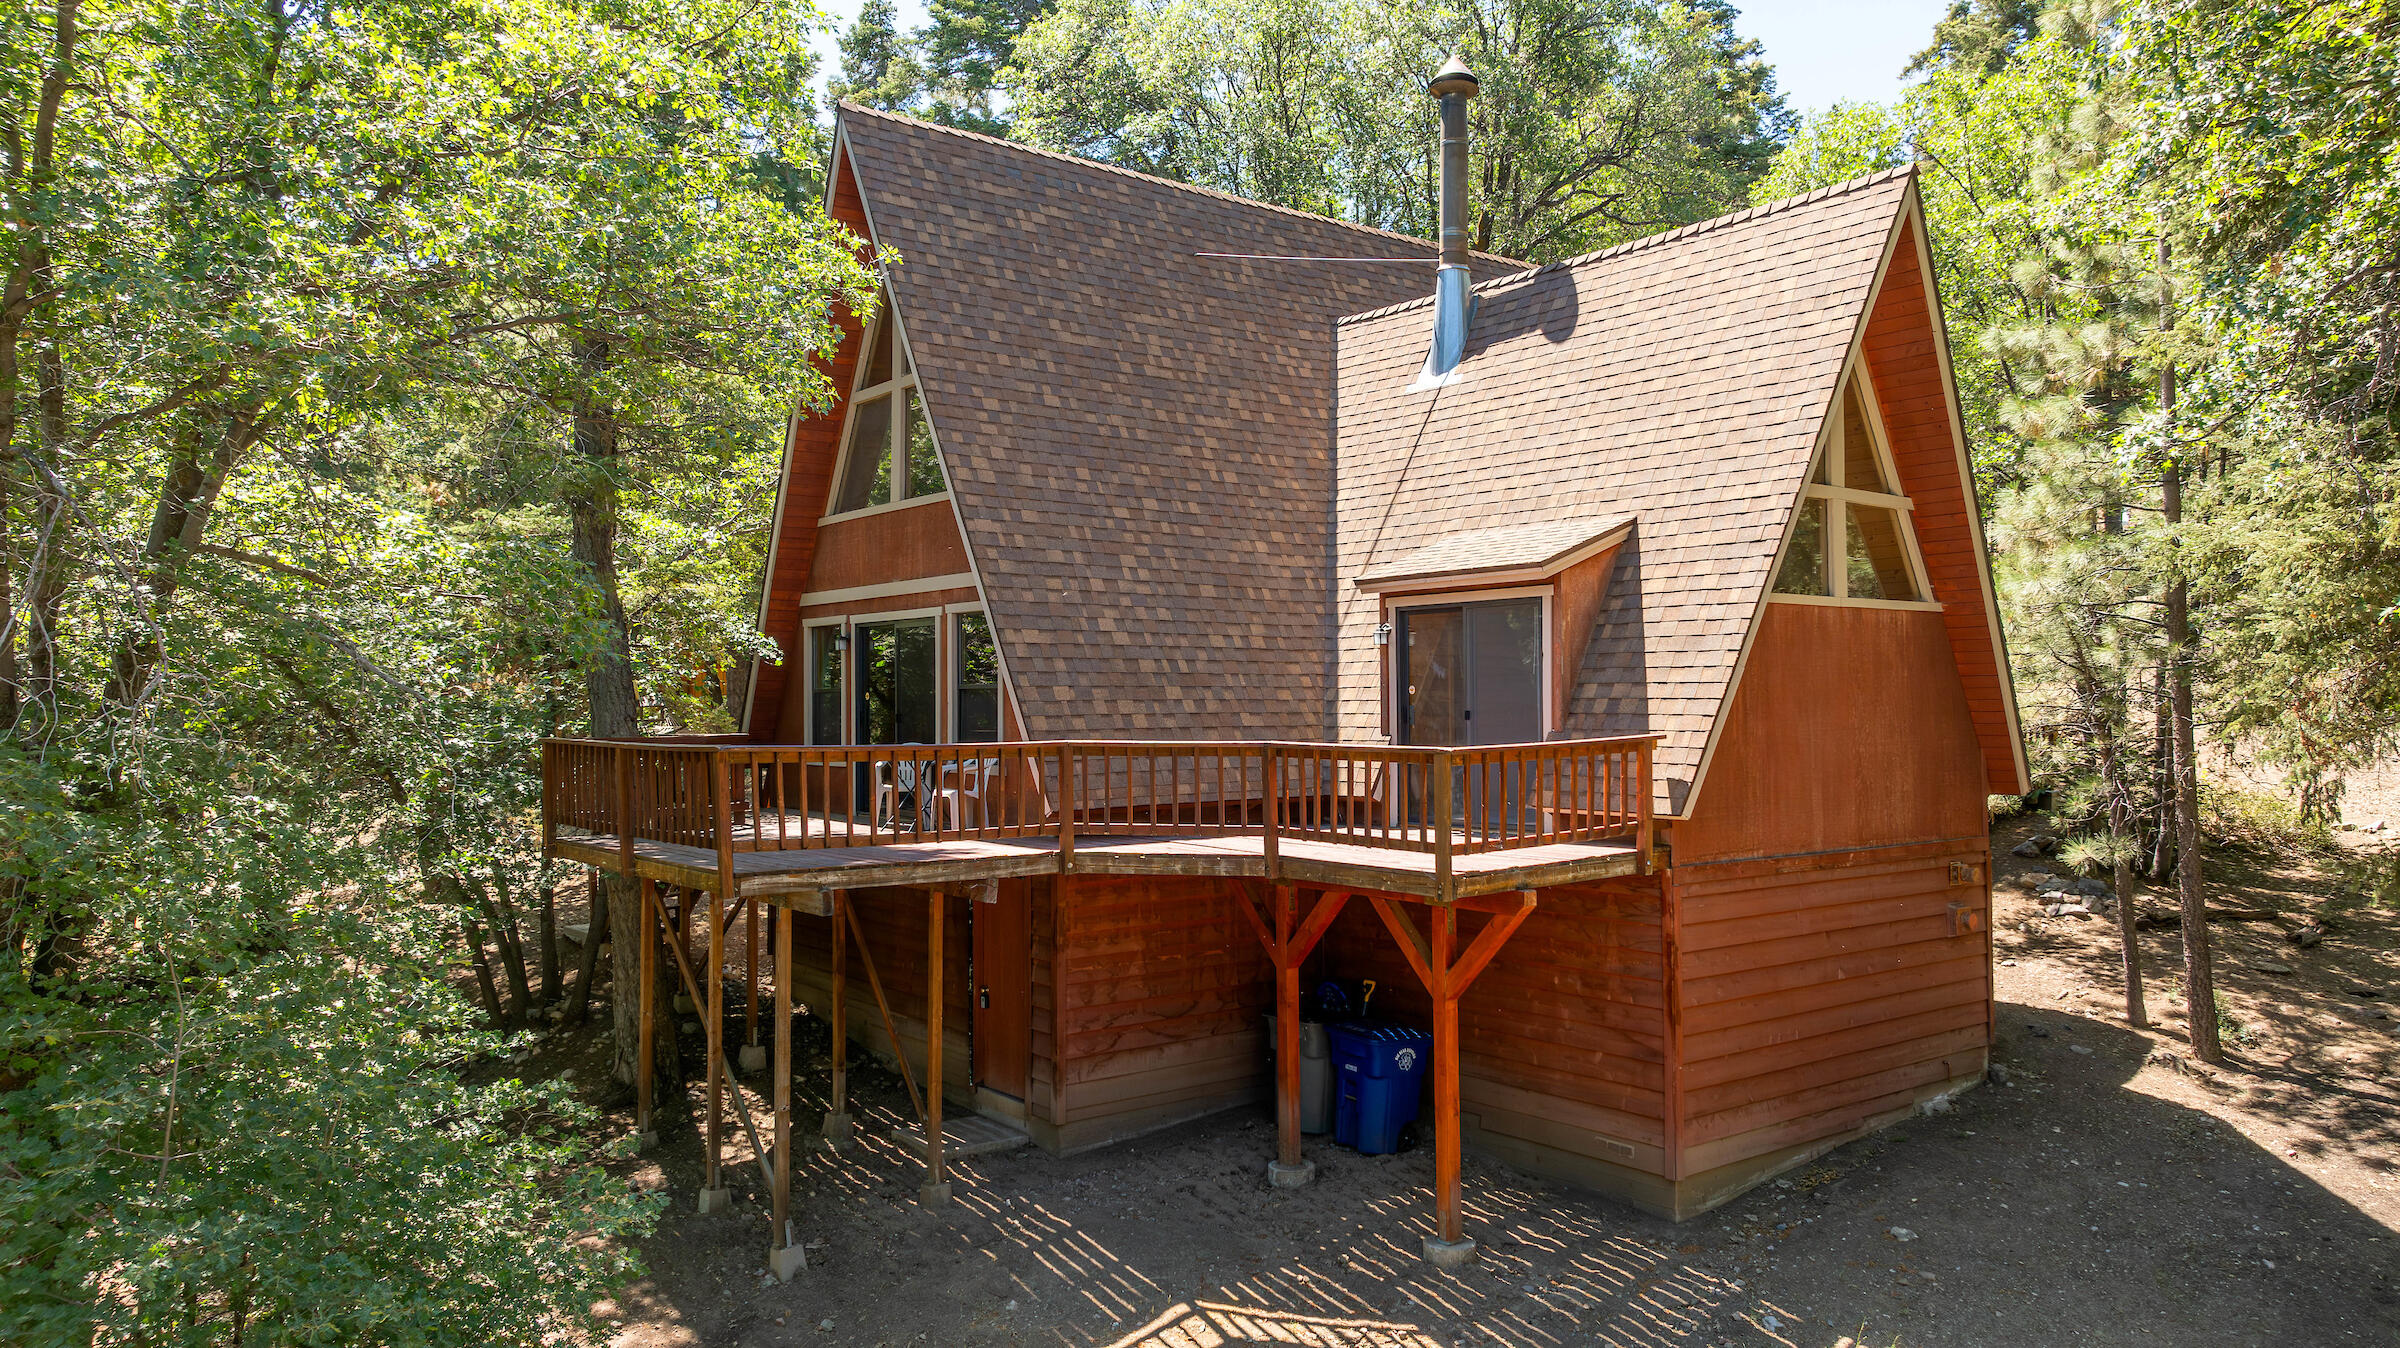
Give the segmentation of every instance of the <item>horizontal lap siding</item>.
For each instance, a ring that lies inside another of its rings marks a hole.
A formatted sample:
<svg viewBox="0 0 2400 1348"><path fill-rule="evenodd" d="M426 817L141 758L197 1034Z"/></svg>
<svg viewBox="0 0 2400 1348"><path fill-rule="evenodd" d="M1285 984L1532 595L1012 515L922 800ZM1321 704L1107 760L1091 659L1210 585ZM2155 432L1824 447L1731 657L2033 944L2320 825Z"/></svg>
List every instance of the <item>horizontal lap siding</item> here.
<svg viewBox="0 0 2400 1348"><path fill-rule="evenodd" d="M1914 1101L1925 1090L1981 1071L1989 1032L1988 962L1980 929L1952 935L1952 905L1985 906L1981 875L1989 853L1973 844L1898 849L1811 870L1745 875L1741 866L1686 868L1678 873L1684 914L1683 1131L1687 1172L1697 1173L1820 1137L1844 1135ZM1978 883L1952 884L1951 861L1973 865Z"/></svg>
<svg viewBox="0 0 2400 1348"><path fill-rule="evenodd" d="M1665 1100L1665 973L1659 897L1654 881L1624 881L1540 890L1538 907L1461 1000L1461 1114L1470 1138L1534 1169L1550 1169L1557 1154L1655 1174L1663 1172ZM1377 979L1373 1009L1378 1019L1428 1025L1429 999L1368 902L1354 898L1310 961L1304 987L1327 977ZM1463 950L1485 918L1462 913L1459 945ZM1425 931L1428 909L1413 903L1400 906Z"/></svg>
<svg viewBox="0 0 2400 1348"><path fill-rule="evenodd" d="M1056 1004L1035 1018L1056 1023L1055 1071L1062 1086L1061 1145L1071 1150L1264 1098L1267 1087L1262 1017L1272 1009L1272 969L1251 928L1236 907L1241 881L1205 878L1076 876L1059 884Z"/></svg>
<svg viewBox="0 0 2400 1348"><path fill-rule="evenodd" d="M924 890L886 888L850 891L850 907L868 947L911 1071L921 1080L925 1059L925 1002L928 924ZM944 1073L946 1098L966 1099L970 1096L972 1003L970 991L971 930L967 899L944 898ZM784 911L793 926L793 987L798 998L816 1008L829 1003L831 920ZM846 956L847 1027L851 1040L888 1061L893 1050L853 937Z"/></svg>
<svg viewBox="0 0 2400 1348"><path fill-rule="evenodd" d="M1031 891L1031 954L1032 962L1029 1019L1030 1045L1028 1110L1034 1118L1057 1122L1057 1057L1055 977L1057 949L1056 890L1052 877L1037 877L1027 881Z"/></svg>

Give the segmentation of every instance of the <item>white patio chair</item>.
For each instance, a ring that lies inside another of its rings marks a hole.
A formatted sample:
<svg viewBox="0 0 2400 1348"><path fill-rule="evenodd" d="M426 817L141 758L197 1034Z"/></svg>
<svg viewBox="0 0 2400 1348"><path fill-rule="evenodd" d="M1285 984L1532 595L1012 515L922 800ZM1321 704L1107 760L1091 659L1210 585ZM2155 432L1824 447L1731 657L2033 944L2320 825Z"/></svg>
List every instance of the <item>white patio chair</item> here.
<svg viewBox="0 0 2400 1348"><path fill-rule="evenodd" d="M951 829L988 826L992 821L990 794L998 787L1002 763L996 757L965 761L957 766L951 784L943 786L933 793L932 805L938 826Z"/></svg>

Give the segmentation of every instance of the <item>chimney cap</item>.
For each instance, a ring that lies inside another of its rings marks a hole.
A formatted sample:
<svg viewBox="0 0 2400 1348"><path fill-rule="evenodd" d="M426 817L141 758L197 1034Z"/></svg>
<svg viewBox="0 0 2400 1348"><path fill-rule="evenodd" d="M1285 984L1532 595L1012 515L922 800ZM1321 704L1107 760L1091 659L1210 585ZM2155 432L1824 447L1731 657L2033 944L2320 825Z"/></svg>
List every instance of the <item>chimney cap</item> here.
<svg viewBox="0 0 2400 1348"><path fill-rule="evenodd" d="M1436 73L1429 85L1429 93L1438 98L1456 94L1472 97L1478 93L1480 86L1478 78L1457 55L1453 54Z"/></svg>

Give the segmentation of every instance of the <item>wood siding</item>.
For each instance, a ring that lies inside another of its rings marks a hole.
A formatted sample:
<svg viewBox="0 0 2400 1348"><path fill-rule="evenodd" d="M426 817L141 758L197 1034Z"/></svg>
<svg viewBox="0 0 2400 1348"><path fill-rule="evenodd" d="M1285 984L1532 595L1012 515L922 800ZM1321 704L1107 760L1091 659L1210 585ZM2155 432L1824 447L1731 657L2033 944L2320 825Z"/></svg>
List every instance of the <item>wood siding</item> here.
<svg viewBox="0 0 2400 1348"><path fill-rule="evenodd" d="M951 501L945 497L821 524L805 590L809 594L917 579L961 575L972 569ZM877 600L889 607L905 606L896 600Z"/></svg>
<svg viewBox="0 0 2400 1348"><path fill-rule="evenodd" d="M1744 1174L1741 1164L1764 1158L1785 1163L1909 1111L1920 1099L1978 1078L1986 1065L1991 1003L1986 933L1988 850L1978 844L1951 842L1813 857L1791 862L1755 861L1678 868L1682 905L1682 1171L1698 1185L1686 1198L1687 1211L1729 1195L1778 1167ZM1952 905L1964 905L1977 917L1969 929L1954 930ZM1967 862L1974 879L1953 884L1951 862Z"/></svg>
<svg viewBox="0 0 2400 1348"><path fill-rule="evenodd" d="M1651 1207L1665 1208L1666 966L1657 881L1628 880L1540 890L1539 905L1460 1002L1462 1127L1469 1143L1516 1165L1600 1187ZM1354 898L1309 961L1302 988L1328 977L1374 978L1378 985L1371 1008L1377 1018L1425 1026L1430 1009L1427 995L1366 901ZM1478 914L1461 914L1461 945L1487 920ZM1408 908L1422 930L1425 910L1413 904Z"/></svg>
<svg viewBox="0 0 2400 1348"><path fill-rule="evenodd" d="M1984 758L1961 686L1942 615L1933 612L1769 603L1765 611L1694 817L1672 825L1674 856L1678 867L1704 861L1828 851L1945 838L1982 837L1987 833Z"/></svg>
<svg viewBox="0 0 2400 1348"><path fill-rule="evenodd" d="M1055 1016L1064 1111L1050 1144L1072 1152L1268 1097L1263 1018L1272 1009L1272 966L1236 905L1237 879L1077 876L1064 881L1055 924ZM1036 1075L1042 1072L1042 927L1036 912Z"/></svg>

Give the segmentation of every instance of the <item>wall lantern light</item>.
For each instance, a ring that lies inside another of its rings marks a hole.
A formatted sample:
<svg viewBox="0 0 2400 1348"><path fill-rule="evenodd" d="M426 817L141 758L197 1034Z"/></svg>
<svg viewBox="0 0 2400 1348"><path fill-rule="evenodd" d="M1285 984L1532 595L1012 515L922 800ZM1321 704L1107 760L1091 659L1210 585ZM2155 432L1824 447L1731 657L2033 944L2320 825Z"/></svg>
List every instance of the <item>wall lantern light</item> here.
<svg viewBox="0 0 2400 1348"><path fill-rule="evenodd" d="M1379 647L1388 646L1391 640L1393 625L1387 622L1378 625L1374 630L1374 642Z"/></svg>

